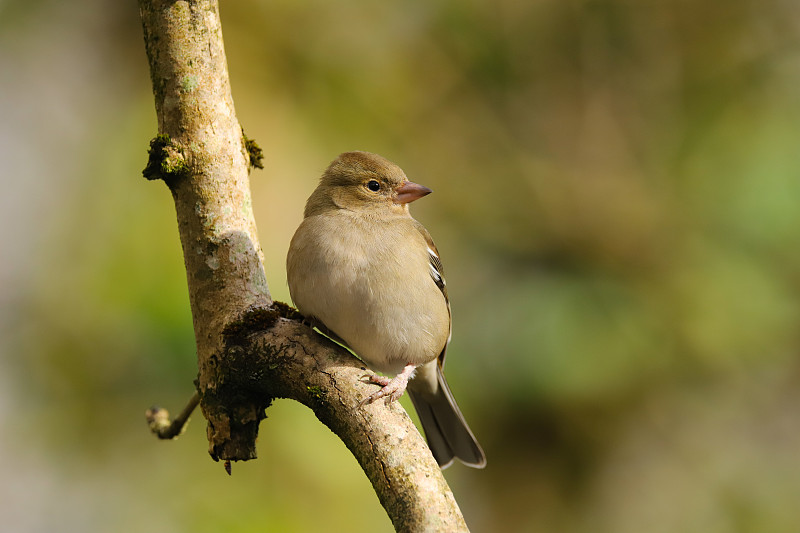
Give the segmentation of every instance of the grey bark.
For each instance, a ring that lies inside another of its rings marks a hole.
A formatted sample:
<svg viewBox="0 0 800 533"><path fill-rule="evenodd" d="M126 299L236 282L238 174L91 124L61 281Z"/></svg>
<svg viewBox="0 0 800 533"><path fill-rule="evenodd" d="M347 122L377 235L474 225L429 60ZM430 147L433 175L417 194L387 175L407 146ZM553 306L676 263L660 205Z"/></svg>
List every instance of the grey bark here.
<svg viewBox="0 0 800 533"><path fill-rule="evenodd" d="M145 175L164 179L173 195L184 256L197 349L199 375L196 383L202 411L208 422L209 453L216 460L248 460L256 457L255 441L260 421L273 398L291 398L311 408L319 420L340 437L366 473L397 531L467 531L463 517L447 484L418 431L399 404L378 403L359 408L359 401L375 387L359 381L364 372L362 364L345 350L303 324L292 309L271 300L264 273L263 260L252 211L248 176L249 154L231 95L217 2L210 0L139 0L140 9L158 119L159 136L151 145L151 159Z"/></svg>

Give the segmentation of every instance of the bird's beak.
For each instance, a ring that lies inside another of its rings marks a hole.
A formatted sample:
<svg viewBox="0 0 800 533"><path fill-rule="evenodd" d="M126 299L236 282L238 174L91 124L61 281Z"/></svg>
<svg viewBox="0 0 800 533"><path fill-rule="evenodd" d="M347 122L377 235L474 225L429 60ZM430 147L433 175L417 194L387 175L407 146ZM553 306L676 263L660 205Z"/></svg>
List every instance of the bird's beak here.
<svg viewBox="0 0 800 533"><path fill-rule="evenodd" d="M401 186L396 189L397 193L393 200L396 204L407 204L431 193L433 191L426 187L416 183L408 181L405 181Z"/></svg>

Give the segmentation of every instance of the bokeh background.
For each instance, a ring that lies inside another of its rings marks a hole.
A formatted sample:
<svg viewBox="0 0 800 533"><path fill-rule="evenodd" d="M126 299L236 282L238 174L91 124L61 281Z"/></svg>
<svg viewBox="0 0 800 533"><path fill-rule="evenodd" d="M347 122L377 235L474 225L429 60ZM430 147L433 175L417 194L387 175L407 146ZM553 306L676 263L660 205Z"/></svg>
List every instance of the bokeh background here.
<svg viewBox="0 0 800 533"><path fill-rule="evenodd" d="M473 531L655 533L800 532L800 150L800 4L786 0L577 0L255 1L222 2L222 18L235 101L243 128L265 148L265 169L250 176L270 289L277 299L288 300L283 258L320 171L342 150L361 149L382 153L436 192L412 207L437 240L448 275L455 329L447 367L452 387L489 457L484 472L455 466L445 473ZM138 14L135 2L0 0L0 529L11 532L392 531L367 480L343 445L301 405L278 400L261 426L258 461L235 464L231 478L207 454L203 419L195 415L184 437L161 443L148 433L142 412L153 402L177 411L191 394L196 365L185 278L171 198L164 186L140 177L156 122Z"/></svg>

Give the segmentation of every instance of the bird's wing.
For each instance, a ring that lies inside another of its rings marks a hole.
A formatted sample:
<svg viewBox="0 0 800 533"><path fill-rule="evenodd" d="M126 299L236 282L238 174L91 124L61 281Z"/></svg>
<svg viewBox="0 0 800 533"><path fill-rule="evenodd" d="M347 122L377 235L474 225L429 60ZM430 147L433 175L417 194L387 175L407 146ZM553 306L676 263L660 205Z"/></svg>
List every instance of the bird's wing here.
<svg viewBox="0 0 800 533"><path fill-rule="evenodd" d="M444 276L443 266L439 254L438 250L429 233L423 225L415 220L415 225L417 229L423 236L427 245L427 249L429 258L430 274L433 281L441 292L445 300L450 318L450 329L447 341L438 358L439 367L443 368L446 353L452 334L452 317L449 299L447 292L446 283Z"/></svg>

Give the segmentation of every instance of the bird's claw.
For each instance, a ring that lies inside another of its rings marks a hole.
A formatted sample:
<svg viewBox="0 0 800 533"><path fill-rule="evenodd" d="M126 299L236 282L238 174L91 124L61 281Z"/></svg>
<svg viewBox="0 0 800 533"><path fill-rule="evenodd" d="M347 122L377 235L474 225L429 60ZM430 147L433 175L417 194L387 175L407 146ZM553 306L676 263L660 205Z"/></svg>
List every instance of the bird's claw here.
<svg viewBox="0 0 800 533"><path fill-rule="evenodd" d="M360 407L373 402L385 396L387 405L400 398L406 388L401 389L394 387L392 389L387 385L382 388L378 391L368 396L358 404Z"/></svg>
<svg viewBox="0 0 800 533"><path fill-rule="evenodd" d="M375 374L365 373L359 379L364 383L374 384L378 384L382 386L386 386L391 380L387 377Z"/></svg>
<svg viewBox="0 0 800 533"><path fill-rule="evenodd" d="M398 400L402 396L406 389L408 381L413 374L413 367L406 371L402 372L393 378L372 374L366 374L361 377L362 381L366 377L366 382L380 385L381 389L370 395L360 402L359 406L363 407L365 405L373 402L381 398L386 397L386 403L388 404Z"/></svg>

